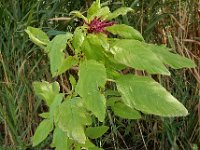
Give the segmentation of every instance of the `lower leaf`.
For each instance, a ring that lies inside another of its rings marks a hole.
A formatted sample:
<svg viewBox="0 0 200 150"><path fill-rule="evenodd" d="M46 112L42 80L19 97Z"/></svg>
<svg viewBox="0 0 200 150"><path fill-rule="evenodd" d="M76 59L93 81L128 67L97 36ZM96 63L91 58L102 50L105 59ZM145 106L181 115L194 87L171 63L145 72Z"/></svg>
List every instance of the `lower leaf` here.
<svg viewBox="0 0 200 150"><path fill-rule="evenodd" d="M69 140L66 134L58 127L56 127L53 134L53 143L52 141L51 147L55 147L56 149L57 150L63 150L70 149L70 145Z"/></svg>
<svg viewBox="0 0 200 150"><path fill-rule="evenodd" d="M59 128L60 128L67 133L67 136L71 139L79 143L85 144L86 138L84 131L84 125L88 124L88 118L86 111L82 106L82 99L77 97L69 100L65 100L61 105L59 111L60 114L58 124Z"/></svg>
<svg viewBox="0 0 200 150"><path fill-rule="evenodd" d="M108 105L111 106L112 109L115 115L125 119L140 119L141 117L140 113L136 110L135 109L128 106L124 104L121 100L121 98L120 98L112 97L114 98L110 98L108 101Z"/></svg>
<svg viewBox="0 0 200 150"><path fill-rule="evenodd" d="M88 127L86 130L86 134L89 138L94 139L101 137L105 132L108 132L106 131L110 128L106 126L100 126L98 127Z"/></svg>
<svg viewBox="0 0 200 150"><path fill-rule="evenodd" d="M35 146L39 144L44 140L45 140L48 135L53 129L53 123L50 119L46 119L42 121L37 128L33 137L32 136L32 140L33 146Z"/></svg>
<svg viewBox="0 0 200 150"><path fill-rule="evenodd" d="M131 75L125 75L127 76L122 76L118 79L117 80L117 87L119 91L122 95L122 99L124 103L131 107L141 111L147 114L153 114L166 117L179 116L186 116L188 113L187 109L174 97L168 92L167 93L166 89L152 79L148 77L135 76Z"/></svg>

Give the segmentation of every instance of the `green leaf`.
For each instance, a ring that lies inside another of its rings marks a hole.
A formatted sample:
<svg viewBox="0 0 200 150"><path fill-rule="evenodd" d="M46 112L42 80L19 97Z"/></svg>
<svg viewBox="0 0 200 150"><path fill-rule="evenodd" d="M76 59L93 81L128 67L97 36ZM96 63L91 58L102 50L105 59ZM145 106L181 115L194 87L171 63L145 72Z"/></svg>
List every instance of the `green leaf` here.
<svg viewBox="0 0 200 150"><path fill-rule="evenodd" d="M108 100L108 101L115 115L125 119L140 119L141 117L140 113L136 110L135 109L128 106L123 103L120 98L117 99L116 97L113 97ZM119 99L120 99L119 101L118 99Z"/></svg>
<svg viewBox="0 0 200 150"><path fill-rule="evenodd" d="M63 52L66 48L67 40L71 38L72 36L71 32L66 34L62 34L58 35L55 37L54 37L52 41L51 40L47 46L46 51L49 52L48 57L49 55L50 63L50 70L52 74L53 77L57 75L58 70L61 66L64 60L65 54Z"/></svg>
<svg viewBox="0 0 200 150"><path fill-rule="evenodd" d="M119 91L122 95L122 99L126 105L127 105L132 108L134 108L143 112L147 114L152 114L166 117L181 116L186 116L188 113L187 109L175 98L168 92L160 84L156 82L152 79L148 77L135 76L131 75L127 75L125 76L121 76L117 81L117 87Z"/></svg>
<svg viewBox="0 0 200 150"><path fill-rule="evenodd" d="M58 115L54 113L59 113L55 111L57 110L55 109L59 109L58 108L61 103L63 99L64 95L63 93L60 93L56 95L52 103L52 105L51 103L49 110L50 108L50 119L53 120L55 121L56 123L57 119L56 117L55 118L55 120L54 120L54 116L55 116L56 116Z"/></svg>
<svg viewBox="0 0 200 150"><path fill-rule="evenodd" d="M98 34L93 35L92 39L96 41L99 41L98 45L99 44L103 47L106 52L110 52L109 47L108 39L106 35L102 33Z"/></svg>
<svg viewBox="0 0 200 150"><path fill-rule="evenodd" d="M49 39L46 33L44 32L40 29L32 27L29 26L25 31L29 36L29 37L31 40L33 42L37 45L41 47L42 48L49 43Z"/></svg>
<svg viewBox="0 0 200 150"><path fill-rule="evenodd" d="M60 111L59 113L60 104L59 107L55 107L54 111L53 112L53 120L56 125L57 125L60 118Z"/></svg>
<svg viewBox="0 0 200 150"><path fill-rule="evenodd" d="M174 53L170 52L170 49L164 46L159 46L151 44L148 44L150 50L151 48L152 52L156 53L156 54L163 62L164 63L175 69L178 69L186 67L189 68L194 68L196 66L194 62L193 61L189 59Z"/></svg>
<svg viewBox="0 0 200 150"><path fill-rule="evenodd" d="M91 34L89 34L85 39L81 47L81 49L84 53L87 59L93 59L97 61L101 61L100 62L105 60L105 54L103 52L104 50L99 41L100 40L95 40L97 39L95 35Z"/></svg>
<svg viewBox="0 0 200 150"><path fill-rule="evenodd" d="M93 59L97 61L105 64L106 68L120 69L119 70L126 68L124 66L124 65L117 63L117 61L113 58L113 54L110 52L109 48L109 44L105 36L101 34L95 34L97 35L92 34L88 34L87 38L84 41L82 45L81 49L84 53L87 59Z"/></svg>
<svg viewBox="0 0 200 150"><path fill-rule="evenodd" d="M87 18L89 18L94 14L101 8L100 1L101 0L97 0L94 2L93 3L89 9L87 11Z"/></svg>
<svg viewBox="0 0 200 150"><path fill-rule="evenodd" d="M130 26L123 24L117 24L110 26L106 28L105 29L109 32L115 35L118 35L123 38L130 39L136 39L134 40L144 41L144 40L142 36L139 31L136 30Z"/></svg>
<svg viewBox="0 0 200 150"><path fill-rule="evenodd" d="M58 70L59 71L55 74L58 75L59 75L65 72L71 68L72 67L78 64L78 60L74 57L73 56L69 56L63 60L62 64Z"/></svg>
<svg viewBox="0 0 200 150"><path fill-rule="evenodd" d="M120 76L120 73L115 69L112 68L108 68L106 69L107 77L109 80L114 80ZM120 68L119 70L121 70Z"/></svg>
<svg viewBox="0 0 200 150"><path fill-rule="evenodd" d="M94 19L96 17L101 17L103 20L104 16L105 16L109 14L110 12L109 7L103 7L101 8L94 13L90 18L90 20Z"/></svg>
<svg viewBox="0 0 200 150"><path fill-rule="evenodd" d="M106 101L104 95L100 93L99 88L101 87L102 89L105 85L106 81L106 70L103 64L101 64L93 60L86 60L80 64L79 77L79 79L76 88L76 92L83 98L87 109L91 111L99 120L103 122L105 117L106 105Z"/></svg>
<svg viewBox="0 0 200 150"><path fill-rule="evenodd" d="M41 81L43 82L33 82L33 88L36 95L45 101L48 106L50 106L52 103L56 95L59 93L60 89L59 83L57 82L50 83L45 81Z"/></svg>
<svg viewBox="0 0 200 150"><path fill-rule="evenodd" d="M69 15L73 15L86 21L87 23L88 21L88 19L83 15L82 14L80 11L71 11Z"/></svg>
<svg viewBox="0 0 200 150"><path fill-rule="evenodd" d="M56 127L53 134L53 143L52 141L51 147L55 147L56 149L57 150L63 150L70 149L69 139L68 138L65 132L64 132L58 127Z"/></svg>
<svg viewBox="0 0 200 150"><path fill-rule="evenodd" d="M108 131L109 127L105 126L101 126L97 127L88 127L85 132L85 133L88 137L92 139L96 139L100 137L105 133Z"/></svg>
<svg viewBox="0 0 200 150"><path fill-rule="evenodd" d="M115 18L119 16L120 15L125 15L129 12L134 10L133 9L128 7L122 7L116 10L112 13L108 14L108 16L104 17L105 19L110 20Z"/></svg>
<svg viewBox="0 0 200 150"><path fill-rule="evenodd" d="M83 32L83 29L79 27L77 28L76 29L74 32L72 43L72 44L74 48L74 49L78 49L82 44L84 40L84 36L85 36Z"/></svg>
<svg viewBox="0 0 200 150"><path fill-rule="evenodd" d="M131 67L140 70L144 70L151 74L157 74L170 75L170 73L162 62L157 56L157 55L150 50L147 44L136 40L128 40L122 39L124 40L118 40L115 42L114 43L111 50L114 55L114 57L116 61L129 67Z"/></svg>
<svg viewBox="0 0 200 150"><path fill-rule="evenodd" d="M96 146L88 139L87 139L85 143L86 144L75 144L75 150L85 149L88 150L104 150Z"/></svg>
<svg viewBox="0 0 200 150"><path fill-rule="evenodd" d="M53 123L50 119L46 119L42 121L37 128L33 137L32 136L32 140L33 146L35 146L41 143L48 135L53 129Z"/></svg>
<svg viewBox="0 0 200 150"><path fill-rule="evenodd" d="M58 124L59 128L66 132L67 132L67 136L73 140L78 142L84 144L86 140L86 137L84 131L84 125L87 125L88 123L88 116L85 109L84 110L81 98L76 97L70 100L66 100L61 104L59 112L60 112L60 116Z"/></svg>
<svg viewBox="0 0 200 150"><path fill-rule="evenodd" d="M86 134L89 138L94 139L101 137L104 133L106 133L109 128L110 127L104 126L101 126L97 127L88 127L86 130Z"/></svg>

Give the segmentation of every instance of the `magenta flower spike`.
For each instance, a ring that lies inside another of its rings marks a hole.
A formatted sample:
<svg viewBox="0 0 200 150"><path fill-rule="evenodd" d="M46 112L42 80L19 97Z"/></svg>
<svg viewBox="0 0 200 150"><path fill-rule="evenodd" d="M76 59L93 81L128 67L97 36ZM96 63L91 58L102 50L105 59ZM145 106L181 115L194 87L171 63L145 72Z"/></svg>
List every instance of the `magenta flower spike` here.
<svg viewBox="0 0 200 150"><path fill-rule="evenodd" d="M115 24L115 23L114 21L110 21L110 22L105 20L101 21L100 18L102 17L97 18L96 16L90 23L85 22L86 26L87 24L89 28L88 29L88 33L103 33L108 34L108 33L105 29L105 27L111 26Z"/></svg>

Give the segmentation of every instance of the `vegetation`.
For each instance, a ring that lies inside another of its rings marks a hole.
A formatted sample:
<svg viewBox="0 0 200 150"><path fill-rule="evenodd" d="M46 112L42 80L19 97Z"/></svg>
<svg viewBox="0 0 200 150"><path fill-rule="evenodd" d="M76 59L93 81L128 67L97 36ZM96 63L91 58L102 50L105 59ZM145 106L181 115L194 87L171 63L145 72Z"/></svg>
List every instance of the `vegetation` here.
<svg viewBox="0 0 200 150"><path fill-rule="evenodd" d="M79 10L83 12L89 7L92 1L53 1L49 3L45 1L11 1L12 5L8 2L4 0L0 2L1 31L0 48L1 88L0 92L1 96L0 101L0 145L6 149L24 149L32 147L31 138L41 119L38 115L42 112L47 112L47 106L33 95L32 82L44 79L50 82L57 80L65 91L65 86L69 85L67 80L68 74L52 78L49 72L49 66L46 55L36 46L31 43L24 31L29 26L42 27L47 33L50 38L65 31L73 32L77 26L81 25L82 22L69 16L69 12L73 10ZM107 149L194 149L198 146L200 137L199 120L199 86L200 82L199 71L199 66L194 69L188 69L176 71L171 70L171 78L154 74L153 78L164 86L185 105L189 112L188 117L170 118L162 118L148 115L137 121L131 120L121 119L115 116L110 112L106 119L105 124L111 127L104 136L93 141L97 146ZM191 1L150 1L136 1L131 2L129 1L104 1L103 5L108 5L112 11L122 6L127 6L132 8L136 11L117 19L117 22L132 26L140 31L147 42L159 43L164 44L176 51L180 54L193 59L199 65L199 19L198 3ZM51 136L35 149L42 149L49 147L53 136ZM124 70L125 73L131 73L131 70ZM95 126L100 125L97 120ZM136 73L142 74L140 71Z"/></svg>

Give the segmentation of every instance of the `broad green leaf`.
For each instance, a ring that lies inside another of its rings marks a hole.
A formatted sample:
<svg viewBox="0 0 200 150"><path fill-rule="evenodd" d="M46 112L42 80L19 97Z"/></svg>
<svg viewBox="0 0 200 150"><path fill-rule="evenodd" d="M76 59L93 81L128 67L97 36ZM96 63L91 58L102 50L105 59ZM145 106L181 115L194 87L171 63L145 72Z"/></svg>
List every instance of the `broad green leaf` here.
<svg viewBox="0 0 200 150"><path fill-rule="evenodd" d="M93 3L89 9L87 11L87 18L89 18L94 14L101 8L100 1L101 0L97 0L94 2Z"/></svg>
<svg viewBox="0 0 200 150"><path fill-rule="evenodd" d="M72 67L78 64L78 60L72 56L69 56L63 60L62 64L58 70L59 71L55 74L58 75L59 75L65 72L71 68Z"/></svg>
<svg viewBox="0 0 200 150"><path fill-rule="evenodd" d="M57 113L56 110L59 106L61 103L63 99L64 95L63 93L60 93L56 95L51 105L50 106L49 110L50 109L49 113L50 111L50 119L53 120L54 120L54 116L57 115L54 113ZM56 123L56 119L55 117L55 121Z"/></svg>
<svg viewBox="0 0 200 150"><path fill-rule="evenodd" d="M118 40L114 43L112 48L111 50L114 55L115 60L122 64L126 65L126 66L134 68L140 70L144 70L151 74L157 74L170 75L170 73L162 62L157 56L155 53L153 53L145 43L135 40L127 40L123 39L125 40Z"/></svg>
<svg viewBox="0 0 200 150"><path fill-rule="evenodd" d="M50 83L45 81L41 81L43 82L33 82L33 88L36 95L45 101L48 106L50 106L52 103L56 95L59 93L60 89L59 83L57 82Z"/></svg>
<svg viewBox="0 0 200 150"><path fill-rule="evenodd" d="M130 26L123 24L116 24L111 26L110 26L106 28L107 31L115 35L118 35L123 38L129 39L133 39L141 41L145 41L144 40L142 36L139 31L136 30Z"/></svg>
<svg viewBox="0 0 200 150"><path fill-rule="evenodd" d="M115 18L119 16L120 15L125 15L129 12L134 10L133 9L128 7L122 7L116 10L112 13L108 14L108 16L104 17L105 19L110 20Z"/></svg>
<svg viewBox="0 0 200 150"><path fill-rule="evenodd" d="M75 149L73 150L78 150L82 149L89 150L104 150L96 146L88 139L87 139L85 143L86 144L75 144Z"/></svg>
<svg viewBox="0 0 200 150"><path fill-rule="evenodd" d="M62 131L59 127L56 127L53 134L53 143L52 141L51 147L55 147L56 149L54 150L66 150L70 149L69 139L68 138L66 133Z"/></svg>
<svg viewBox="0 0 200 150"><path fill-rule="evenodd" d="M113 111L115 115L121 117L121 118L130 119L140 119L141 117L140 113L136 110L133 108L131 108L123 103L119 102L117 102L117 104L116 102L112 108Z"/></svg>
<svg viewBox="0 0 200 150"><path fill-rule="evenodd" d="M101 137L104 133L106 133L109 128L110 127L104 126L100 126L96 127L88 127L86 130L86 134L89 138L94 139Z"/></svg>
<svg viewBox="0 0 200 150"><path fill-rule="evenodd" d="M74 32L72 43L73 46L75 50L79 48L82 44L84 40L84 36L85 36L83 32L83 29L79 27L77 28L76 29Z"/></svg>
<svg viewBox="0 0 200 150"><path fill-rule="evenodd" d="M93 60L86 60L80 64L79 77L79 79L76 88L76 92L83 98L87 109L91 111L100 121L104 121L106 108L106 101L104 95L100 93L99 89L100 87L104 87L106 82L106 70L103 64L101 64Z"/></svg>
<svg viewBox="0 0 200 150"><path fill-rule="evenodd" d="M29 26L25 31L29 36L29 37L31 40L33 42L37 45L41 47L42 48L49 43L49 39L46 33L44 32L40 29L32 27Z"/></svg>
<svg viewBox="0 0 200 150"><path fill-rule="evenodd" d="M122 99L126 105L141 111L147 114L152 114L166 117L181 116L186 116L188 113L187 109L163 87L152 79L148 77L135 76L131 75L124 75L119 78L116 83L117 83L117 87L119 91L122 95Z"/></svg>
<svg viewBox="0 0 200 150"><path fill-rule="evenodd" d="M94 35L95 37L91 38L97 40L95 41L99 40L99 44L103 47L106 52L110 52L109 47L108 39L106 35L101 33L99 34Z"/></svg>
<svg viewBox="0 0 200 150"><path fill-rule="evenodd" d="M81 49L84 53L87 59L93 59L97 61L103 61L104 63L105 58L105 54L103 52L104 50L98 40L94 40L97 38L95 37L97 36L90 34L85 39L81 47Z"/></svg>
<svg viewBox="0 0 200 150"><path fill-rule="evenodd" d="M150 50L151 48L152 52L156 53L156 54L163 62L164 63L175 69L178 69L186 67L189 68L194 68L196 66L194 62L193 61L189 59L174 53L170 52L170 49L166 47L162 46L152 45L154 44L148 44Z"/></svg>
<svg viewBox="0 0 200 150"><path fill-rule="evenodd" d="M101 33L97 34L88 34L87 39L88 40L90 45L95 47L92 47L93 49L96 48L96 51L101 51L102 55L105 55L105 53L103 52L107 51L105 52L110 52L109 49L109 44L107 38L108 37L104 34Z"/></svg>
<svg viewBox="0 0 200 150"><path fill-rule="evenodd" d="M108 70L110 69L121 70L127 67L125 67L125 66L119 63L115 60L113 55L110 50L110 46L108 40L108 38L103 34L92 34L88 35L88 40L91 47L90 51L92 51L94 49L98 50L94 54L90 52L90 54L95 55L95 57L100 56L102 56L94 60L96 60L102 62L103 62ZM97 59L100 58L102 59Z"/></svg>
<svg viewBox="0 0 200 150"><path fill-rule="evenodd" d="M59 113L60 104L59 107L55 107L55 108L53 112L53 119L55 124L57 125L60 118L60 111Z"/></svg>
<svg viewBox="0 0 200 150"><path fill-rule="evenodd" d="M109 44L102 34L96 34L98 35L91 34L90 33L84 41L82 45L81 49L84 53L87 59L93 59L99 62L104 63L107 68L119 69L120 70L124 68L125 68L124 65L117 63L117 61L113 58L113 54L110 52L109 48Z"/></svg>
<svg viewBox="0 0 200 150"><path fill-rule="evenodd" d="M52 74L53 77L57 75L58 70L61 66L64 60L65 54L62 52L65 50L67 42L67 40L71 38L72 36L71 32L66 34L62 34L58 35L55 37L54 37L52 41L51 40L47 46L46 51L49 52L48 54L50 61L50 70Z"/></svg>
<svg viewBox="0 0 200 150"><path fill-rule="evenodd" d="M108 68L106 69L107 77L109 80L114 80L120 76L120 73L115 69L112 68ZM121 70L120 68L119 70Z"/></svg>
<svg viewBox="0 0 200 150"><path fill-rule="evenodd" d="M46 119L42 121L37 128L33 137L32 136L32 140L33 146L35 146L39 144L44 140L45 140L48 135L53 129L53 123L50 119Z"/></svg>
<svg viewBox="0 0 200 150"><path fill-rule="evenodd" d="M124 104L121 100L121 98L117 97L111 97L113 98L109 98L108 103L107 105L111 106L112 109L115 115L125 119L140 119L141 117L140 113L136 110L135 109L128 106Z"/></svg>
<svg viewBox="0 0 200 150"><path fill-rule="evenodd" d="M72 11L71 10L70 15L73 15L86 21L87 23L88 21L88 19L83 15L82 14L80 11Z"/></svg>
<svg viewBox="0 0 200 150"><path fill-rule="evenodd" d="M109 14L110 12L109 7L105 6L107 7L104 7L100 8L97 12L96 10L96 14L95 12L90 18L90 20L94 19L96 17L101 17L101 19L105 16Z"/></svg>
<svg viewBox="0 0 200 150"><path fill-rule="evenodd" d="M76 97L74 98L69 100L65 100L61 105L59 110L60 114L60 116L58 124L59 128L66 132L67 132L67 136L71 139L79 143L85 144L86 138L84 131L84 125L87 125L88 123L88 116L85 109L84 110L81 98Z"/></svg>

